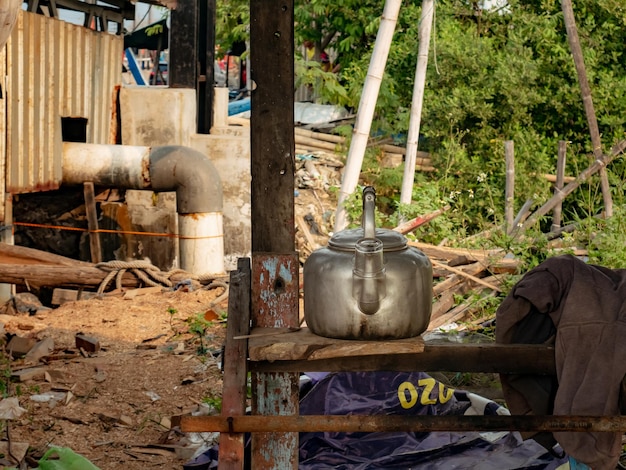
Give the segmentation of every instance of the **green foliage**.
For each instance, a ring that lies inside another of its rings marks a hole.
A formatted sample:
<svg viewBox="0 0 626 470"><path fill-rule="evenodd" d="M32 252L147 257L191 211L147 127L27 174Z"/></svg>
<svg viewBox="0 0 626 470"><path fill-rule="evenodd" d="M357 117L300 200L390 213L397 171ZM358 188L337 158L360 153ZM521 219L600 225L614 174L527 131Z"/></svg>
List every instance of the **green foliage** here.
<svg viewBox="0 0 626 470"><path fill-rule="evenodd" d="M199 342L200 344L198 347L198 354L202 355L207 354L208 350L204 342L207 331L213 324L212 322L205 319L204 313L199 313L194 316L187 319L189 333L193 334Z"/></svg>
<svg viewBox="0 0 626 470"><path fill-rule="evenodd" d="M583 221L580 228L575 235L580 239L584 239L588 244L589 262L615 269L620 269L626 267L626 205L621 205L614 208L614 216L608 219L595 218L588 218Z"/></svg>
<svg viewBox="0 0 626 470"><path fill-rule="evenodd" d="M200 343L197 349L198 355L204 355L208 353L207 347L204 343L209 329L215 324L205 318L205 313L197 313L190 317L183 319L179 319L176 317L179 312L176 308L170 307L166 310L170 316L169 319L170 327L174 337L178 337L182 335L189 334L193 337L192 342ZM217 315L219 319L224 320L227 314L224 311Z"/></svg>
<svg viewBox="0 0 626 470"><path fill-rule="evenodd" d="M216 44L219 58L236 42L249 40L249 24L250 20L249 7L249 2L246 0L218 0L216 3L216 22L215 26L216 36Z"/></svg>
<svg viewBox="0 0 626 470"><path fill-rule="evenodd" d="M154 25L147 27L146 27L145 31L147 36L151 36L155 35L160 34L163 32L163 25L161 24L154 24Z"/></svg>
<svg viewBox="0 0 626 470"><path fill-rule="evenodd" d="M457 245L489 229L492 236L481 241L504 248L533 267L549 254L543 233L552 223L548 216L524 239L513 239L492 228L503 226L505 177L504 141L515 142L515 212L528 200L534 200L533 210L550 198L554 189L540 174L555 174L558 141L569 141L565 175L576 175L589 166L592 149L579 85L558 0L511 0L500 10L476 9L478 4L462 0L442 0L436 3L420 129L419 149L430 152L436 172L416 175L411 205L400 205L399 200L403 169L380 168L381 155L374 149L367 149L361 179L378 190L378 223L385 227L450 205L450 211L413 233L417 238L433 243L446 239ZM325 72L318 64L305 64L299 56L296 65L296 86L311 86L322 101L356 110L359 104L384 5L375 0L295 0L295 51L307 40L337 55L342 68L338 74ZM626 135L626 73L626 54L626 6L622 0L583 0L574 2L576 22L605 152ZM372 128L376 135L401 137L407 133L418 49L418 27L422 16L419 1L402 5L379 94ZM621 261L624 203L619 201L626 173L624 159L617 159L607 169L616 200L615 219L608 221L598 218L604 206L597 178L581 186L563 201L563 224L579 223L580 233L568 241L591 244L590 259L619 267ZM218 2L218 42L223 46L234 40L247 39L248 3L242 0ZM359 190L345 203L354 226L360 223L361 204ZM348 137L352 130L347 127L341 132Z"/></svg>
<svg viewBox="0 0 626 470"><path fill-rule="evenodd" d="M613 205L613 216L607 220L595 202L600 196L599 182L595 182L585 186L577 192L578 209L572 218L572 222L576 227L575 231L565 237L566 241L573 245L584 246L588 249L589 262L615 269L626 267L626 206L626 169L623 156L615 161L611 167L612 171L608 173L612 191Z"/></svg>
<svg viewBox="0 0 626 470"><path fill-rule="evenodd" d="M311 61L307 62L301 57L297 55L295 65L295 87L308 86L316 90L320 103L330 103L338 105L349 105L350 101L345 88L339 83L337 74L323 70L319 62Z"/></svg>
<svg viewBox="0 0 626 470"><path fill-rule="evenodd" d="M11 375L12 371L11 366L11 361L9 355L7 355L4 349L0 352L0 398L7 398L11 393Z"/></svg>
<svg viewBox="0 0 626 470"><path fill-rule="evenodd" d="M218 396L206 396L208 397L204 397L202 401L207 404L211 408L213 412L217 413L221 412L222 406L222 398Z"/></svg>

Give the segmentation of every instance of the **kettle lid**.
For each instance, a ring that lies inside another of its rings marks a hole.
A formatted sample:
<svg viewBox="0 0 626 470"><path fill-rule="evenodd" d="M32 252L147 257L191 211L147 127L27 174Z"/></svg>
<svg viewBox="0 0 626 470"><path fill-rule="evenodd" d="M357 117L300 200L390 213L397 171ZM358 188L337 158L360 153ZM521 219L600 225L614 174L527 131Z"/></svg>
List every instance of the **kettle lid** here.
<svg viewBox="0 0 626 470"><path fill-rule="evenodd" d="M333 235L328 242L328 247L343 251L354 251L357 241L365 237L364 228L359 228L343 230ZM383 243L383 251L387 252L392 251L399 251L407 248L407 239L403 234L389 229L376 228L375 233L375 237Z"/></svg>

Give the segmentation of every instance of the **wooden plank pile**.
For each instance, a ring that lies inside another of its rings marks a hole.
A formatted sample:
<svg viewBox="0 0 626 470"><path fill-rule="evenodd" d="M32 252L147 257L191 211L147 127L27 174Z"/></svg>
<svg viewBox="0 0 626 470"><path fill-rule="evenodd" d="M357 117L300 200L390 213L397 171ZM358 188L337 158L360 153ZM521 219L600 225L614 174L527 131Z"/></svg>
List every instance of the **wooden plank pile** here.
<svg viewBox="0 0 626 470"><path fill-rule="evenodd" d="M415 242L408 243L423 251L429 258L433 266L433 293L434 299L430 323L427 330L434 330L453 323L481 324L489 318L480 317L474 320L474 315L480 314L481 306L481 300L499 295L502 291L502 284L505 278L517 272L519 264L515 259L506 258L505 253L500 250L493 250L489 251L444 247ZM465 296L472 291L477 294L459 303L457 299L461 296ZM465 325L458 328L464 329Z"/></svg>

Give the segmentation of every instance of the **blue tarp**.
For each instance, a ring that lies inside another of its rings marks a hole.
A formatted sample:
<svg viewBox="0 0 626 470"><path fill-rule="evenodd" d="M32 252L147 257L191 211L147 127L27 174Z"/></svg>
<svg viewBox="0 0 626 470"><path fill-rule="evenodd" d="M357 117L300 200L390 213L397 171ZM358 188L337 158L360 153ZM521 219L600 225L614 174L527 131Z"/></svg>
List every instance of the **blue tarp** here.
<svg viewBox="0 0 626 470"><path fill-rule="evenodd" d="M482 470L512 470L516 469L553 470L567 462L567 457L558 458L533 440L522 441L519 433L504 432L358 433L300 433L299 470L335 469L340 470L427 469ZM464 391L452 389L423 372L343 372L328 374L307 374L312 380L303 381L300 415L412 415L509 414L505 408L483 397ZM185 470L217 468L218 448L205 452L204 459L206 466L199 466L201 459L185 464Z"/></svg>
<svg viewBox="0 0 626 470"><path fill-rule="evenodd" d="M465 469L470 470L555 469L566 461L566 457L558 459L533 440L522 441L518 433L441 432L421 433L394 432L386 433L301 433L300 438L300 470L329 469L347 470L418 469ZM318 382L300 402L300 414L365 415L413 415L508 414L507 410L496 403L474 394L449 388L423 372L402 373L394 372L344 372L328 375Z"/></svg>

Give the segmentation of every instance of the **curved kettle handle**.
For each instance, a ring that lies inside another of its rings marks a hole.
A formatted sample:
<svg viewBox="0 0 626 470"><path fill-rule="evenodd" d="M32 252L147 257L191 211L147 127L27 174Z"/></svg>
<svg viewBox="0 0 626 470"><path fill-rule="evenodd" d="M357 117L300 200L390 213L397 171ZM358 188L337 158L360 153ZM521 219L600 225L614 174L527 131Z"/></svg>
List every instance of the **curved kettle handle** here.
<svg viewBox="0 0 626 470"><path fill-rule="evenodd" d="M375 238L375 205L376 197L375 188L368 186L363 189L363 206L362 223L364 231L364 238L368 238L372 239Z"/></svg>

